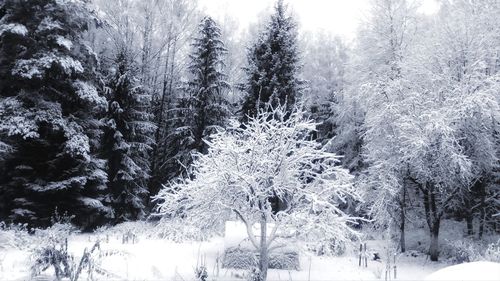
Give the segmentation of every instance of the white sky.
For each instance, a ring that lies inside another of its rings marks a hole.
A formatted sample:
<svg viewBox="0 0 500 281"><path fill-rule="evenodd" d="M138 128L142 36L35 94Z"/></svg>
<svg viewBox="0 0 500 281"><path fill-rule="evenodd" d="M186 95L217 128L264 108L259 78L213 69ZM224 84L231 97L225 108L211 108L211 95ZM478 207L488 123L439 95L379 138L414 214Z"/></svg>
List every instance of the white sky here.
<svg viewBox="0 0 500 281"><path fill-rule="evenodd" d="M370 4L370 0L285 0L292 12L298 16L299 30L312 31L323 29L344 37L351 40L355 35L357 27L361 20L368 15ZM244 29L250 24L256 22L260 13L273 7L275 0L199 0L200 5L207 14L215 18L223 18L225 14L228 14L239 22L240 29ZM421 11L428 14L436 11L438 7L436 0L420 0L422 4Z"/></svg>

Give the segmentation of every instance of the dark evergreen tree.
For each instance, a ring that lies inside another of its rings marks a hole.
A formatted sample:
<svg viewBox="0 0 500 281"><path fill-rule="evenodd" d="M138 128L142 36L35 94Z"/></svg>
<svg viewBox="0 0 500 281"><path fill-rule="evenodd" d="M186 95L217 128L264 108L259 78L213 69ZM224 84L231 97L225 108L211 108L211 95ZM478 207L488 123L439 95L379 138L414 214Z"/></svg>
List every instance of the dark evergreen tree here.
<svg viewBox="0 0 500 281"><path fill-rule="evenodd" d="M223 58L227 51L221 39L221 32L214 20L209 17L204 17L200 23L198 34L192 41L192 52L189 57L190 61L188 68L189 80L183 86L183 94L176 100L175 115L171 123L172 127L168 136L167 161L164 165L167 170L168 179L178 175L187 169L191 161L191 152L205 152L206 147L203 141L207 137L219 127L224 127L230 114L226 95L230 85L225 81L224 65Z"/></svg>
<svg viewBox="0 0 500 281"><path fill-rule="evenodd" d="M96 157L97 149L102 132L96 114L106 108L106 101L95 88L97 57L82 38L94 17L86 5L86 1L36 0L3 0L0 6L0 129L2 142L12 147L12 151L4 159L0 177L1 195L1 220L23 221L38 225L48 225L52 214L56 208L62 213L75 214L75 223L90 227L111 214L111 209L106 204L106 182L105 161Z"/></svg>
<svg viewBox="0 0 500 281"><path fill-rule="evenodd" d="M108 171L109 185L112 195L112 204L115 214L116 221L121 221L142 218L145 214L145 203L148 192L147 186L150 175L150 152L154 143L153 135L156 128L151 121L151 115L148 111L151 99L150 94L140 85L137 76L138 70L130 59L131 55L121 50L117 55L114 64L114 72L108 86L109 101L105 132L103 149L105 157L108 161Z"/></svg>
<svg viewBox="0 0 500 281"><path fill-rule="evenodd" d="M192 133L194 137L193 149L203 152L205 147L202 139L206 137L213 132L216 127L224 126L226 121L230 114L228 109L227 92L229 85L226 81L227 75L223 72L224 66L223 56L228 53L221 39L221 31L213 19L207 16L203 18L199 26L198 37L194 38L192 45L193 51L190 55L190 63L188 67L190 78L187 84L188 112L186 122L191 128Z"/></svg>
<svg viewBox="0 0 500 281"><path fill-rule="evenodd" d="M242 88L246 95L242 104L243 121L245 121L247 115L251 116L255 116L259 110L270 106L275 107L279 105L285 105L289 113L301 94L301 82L298 77L300 67L299 64L298 49L296 25L292 17L287 14L286 7L282 0L278 0L274 9L274 13L271 17L270 21L248 53L248 65L246 71L247 80L245 84Z"/></svg>

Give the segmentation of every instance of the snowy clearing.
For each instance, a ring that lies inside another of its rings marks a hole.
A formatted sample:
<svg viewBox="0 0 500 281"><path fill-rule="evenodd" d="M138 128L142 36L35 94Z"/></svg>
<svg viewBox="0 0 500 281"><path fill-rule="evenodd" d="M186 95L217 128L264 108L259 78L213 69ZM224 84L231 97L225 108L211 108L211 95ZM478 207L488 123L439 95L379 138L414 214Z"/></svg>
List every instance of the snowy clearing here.
<svg viewBox="0 0 500 281"><path fill-rule="evenodd" d="M246 270L237 270L222 268L217 269L217 260L221 258L224 248L224 237L216 237L206 242L192 242L176 243L171 241L158 239L149 239L139 236L137 244L122 244L121 236L110 237L109 244L103 241L101 245L103 250L112 250L115 254L103 258L102 267L111 272L112 276L107 277L97 276L97 280L190 280L194 280L194 269L201 258L206 259L206 264L209 280L244 280ZM378 280L384 277L385 264L377 261L368 261L368 268L359 268L357 256L346 254L340 257L319 257L303 252L300 257L301 271L294 271L269 269L268 280L313 280L317 281L328 280ZM29 269L30 265L29 252L25 250L18 250L11 249L1 252L0 280L31 280ZM398 280L421 280L430 273L447 266L447 263L432 263L425 256L413 257L402 256L398 262ZM100 235L78 234L72 236L69 242L69 251L77 257L81 256L84 248L91 248L97 238L104 239ZM50 281L53 273L49 270L40 276L38 280L45 276Z"/></svg>

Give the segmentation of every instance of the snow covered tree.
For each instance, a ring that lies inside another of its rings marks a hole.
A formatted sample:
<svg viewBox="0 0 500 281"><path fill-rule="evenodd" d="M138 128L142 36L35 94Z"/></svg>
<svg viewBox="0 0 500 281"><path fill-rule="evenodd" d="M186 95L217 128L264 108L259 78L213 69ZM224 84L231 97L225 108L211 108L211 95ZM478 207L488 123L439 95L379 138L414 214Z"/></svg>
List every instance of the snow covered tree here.
<svg viewBox="0 0 500 281"><path fill-rule="evenodd" d="M226 81L227 76L224 72L225 65L223 59L227 51L221 39L221 31L213 19L207 16L203 18L199 26L198 36L194 38L192 45L193 50L190 56L190 64L188 65L189 79L186 86L187 102L188 104L186 120L194 138L193 149L203 153L204 149L203 138L206 138L211 133L215 131L217 127L224 127L227 119L230 114L228 109L227 92L229 85Z"/></svg>
<svg viewBox="0 0 500 281"><path fill-rule="evenodd" d="M405 222L404 199L410 186L420 194L424 207L423 211L430 235L429 255L431 260L437 261L439 252L438 240L441 222L451 211L471 206L470 200L479 189L480 197L486 198L486 182L491 180L493 171L498 164L498 137L497 130L499 118L497 68L491 60L497 49L495 26L490 20L484 21L484 16L499 6L466 1L456 1L448 3L444 2L437 20L426 26L420 38L408 41L410 34L406 35L407 40L395 46L406 46L393 54L391 44L386 45L389 52L381 52L383 62L391 62L386 65L368 60L374 67L383 66L382 71L367 70L363 72L374 76L375 80L369 80L362 88L368 92L365 120L364 144L365 160L368 165L366 183L372 214L380 222L393 220L386 214L401 212L400 224ZM390 29L400 26L395 24L383 24ZM410 27L406 19L402 27ZM397 205L393 199L402 199ZM381 1L386 5L392 1ZM496 198L493 193L488 198ZM382 38L386 41L385 31ZM386 16L391 13L379 13Z"/></svg>
<svg viewBox="0 0 500 281"><path fill-rule="evenodd" d="M176 100L180 92L179 86L181 78L185 77L191 36L195 31L200 18L198 12L197 1L187 0L157 0L153 1L119 0L114 1L102 0L92 0L99 10L99 14L106 23L105 27L90 33L93 44L105 63L115 60L117 50L126 50L130 55L130 61L139 68L139 72L135 76L139 79L141 88L152 96L149 111L153 116L152 122L157 126L153 134L155 143L151 152L150 176L148 187L150 194L156 194L163 183L170 179L170 171L175 170L179 166L175 160L171 159L175 152L175 147L167 136L179 126L174 110ZM170 167L173 162L176 167Z"/></svg>
<svg viewBox="0 0 500 281"><path fill-rule="evenodd" d="M227 51L221 39L221 32L214 20L209 17L204 17L200 22L197 36L193 39L188 70L188 80L183 86L182 96L178 98L173 111L176 117L171 121L172 131L167 135L168 153L169 157L163 165L169 168L171 174L168 179L183 173L192 161L191 153L195 151L206 152L206 146L202 139L208 138L210 134L225 126L230 113L228 108L227 95L229 85L225 80L227 76L224 72L224 56Z"/></svg>
<svg viewBox="0 0 500 281"><path fill-rule="evenodd" d="M345 86L345 67L347 63L347 47L340 38L329 33L320 32L316 34L306 34L301 40L305 50L303 56L304 63L303 74L307 84L307 88L304 92L304 105L310 113L312 118L319 123L317 140L322 142L329 140L335 135L336 118L339 114L336 112L343 110L338 108L338 98L343 91Z"/></svg>
<svg viewBox="0 0 500 281"><path fill-rule="evenodd" d="M473 215L477 215L480 223L478 233L481 237L487 217L493 221L495 198L499 197L498 191L495 191L494 174L499 165L498 158L499 152L498 139L499 105L498 94L499 88L498 31L498 17L494 16L500 11L500 5L495 1L444 1L434 23L425 35L425 40L420 40L421 44L415 47L415 68L419 78L414 81L422 87L428 98L432 97L437 111L443 112L448 108L450 126L453 130L459 150L457 154L466 159L470 169L463 169L467 177L455 185L459 187L443 207L445 212L458 211L467 223L469 235L473 233L472 226Z"/></svg>
<svg viewBox="0 0 500 281"><path fill-rule="evenodd" d="M147 187L150 170L149 166L150 154L154 142L153 135L156 128L151 121L151 114L148 113L151 97L145 89L140 85L137 77L138 71L130 60L131 55L122 50L117 54L114 64L115 69L108 87L109 92L107 117L105 119L105 129L103 151L108 163L108 171L109 185L112 196L112 203L116 221L144 218L145 203L148 193Z"/></svg>
<svg viewBox="0 0 500 281"><path fill-rule="evenodd" d="M346 92L341 95L339 106L343 106L343 112L338 112L339 136L332 141L332 147L346 153L345 166L359 173L358 183L365 187L366 204L368 215L375 219L375 223L384 227L395 227L400 235L400 250L405 252L405 208L407 197L407 163L402 160L402 156L397 149L400 139L398 127L404 116L408 101L413 97L406 68L408 49L413 40L416 29L416 7L406 0L374 0L372 4L371 17L360 34L359 42L354 52L349 77L351 83Z"/></svg>
<svg viewBox="0 0 500 281"><path fill-rule="evenodd" d="M105 109L106 102L95 87L97 58L91 49L81 37L94 17L84 1L50 0L4 0L0 5L0 128L2 141L12 146L13 151L6 160L0 179L3 191L4 213L9 216L1 218L41 225L48 225L54 209L76 215L75 222L85 226L95 225L100 219L111 214L110 208L104 204L107 177L104 161L96 157L101 132L96 114Z"/></svg>
<svg viewBox="0 0 500 281"><path fill-rule="evenodd" d="M152 110L154 117L154 122L157 127L155 134L155 140L156 144L153 149L153 155L151 166L152 172L149 186L150 194L156 194L164 183L179 173L179 163L186 163L181 159L184 151L183 147L185 143L183 138L175 140L182 142L181 146L172 141L173 134L180 125L180 120L175 109L178 98L182 92L179 86L181 77L185 77L186 68L188 64L189 43L191 38L196 31L196 27L199 20L196 1L186 0L162 0L156 2L155 10L159 11L159 29L153 42L160 43L157 50L151 53L159 55L155 61L156 68L153 80L157 88L152 91Z"/></svg>
<svg viewBox="0 0 500 281"><path fill-rule="evenodd" d="M257 39L257 41L250 49L248 53L248 64L245 70L247 78L242 88L246 95L243 101L242 108L243 120L246 120L248 116L255 116L262 108L275 107L279 105L285 105L290 112L299 98L301 93L302 83L298 78L300 68L299 61L297 37L296 25L292 17L287 14L286 6L282 0L278 0L275 6L274 11L269 22Z"/></svg>
<svg viewBox="0 0 500 281"><path fill-rule="evenodd" d="M355 233L348 225L356 220L340 210L339 205L349 197L359 198L352 184L352 177L348 171L338 166L339 158L336 154L323 151L320 144L310 138L310 133L315 130L316 124L304 118L304 113L295 111L291 113L282 107L269 112L263 111L255 117L250 117L244 130L237 124L233 127L215 134L207 141L208 153L196 155L192 172L187 178L174 182L162 189L155 198L158 202L158 213L168 218L180 217L187 223L195 225L206 231L217 229L227 220L235 216L245 224L249 240L259 253L259 268L262 280L266 280L269 252L286 245L287 239L302 239L318 243L329 243L332 239L341 242L351 239ZM272 198L278 197L284 208L277 209ZM260 233L256 234L253 229L254 225L260 226Z"/></svg>

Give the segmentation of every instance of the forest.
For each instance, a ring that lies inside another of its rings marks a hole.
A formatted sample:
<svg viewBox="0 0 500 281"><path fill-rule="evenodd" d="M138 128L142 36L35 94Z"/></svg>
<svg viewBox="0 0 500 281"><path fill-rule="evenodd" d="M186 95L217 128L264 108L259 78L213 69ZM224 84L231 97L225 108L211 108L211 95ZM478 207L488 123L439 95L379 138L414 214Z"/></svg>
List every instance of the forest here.
<svg viewBox="0 0 500 281"><path fill-rule="evenodd" d="M382 241L385 248L376 251L387 264L393 255L396 276L396 255L420 254L436 264L481 261L496 262L498 278L500 271L500 2L495 0L441 0L435 14L421 13L418 0L371 0L369 12L351 40L325 30L303 31L291 0L269 1L269 5L248 28L240 28L238 19L228 14L217 17L207 14L196 0L0 0L0 243L16 244L15 235L33 243L33 237L53 237L51 250L34 249L36 274L53 266L56 279L78 280L81 268L68 266L68 236L77 233L98 239L115 235L124 243L145 235L180 241L205 241L228 233L228 221L241 223L246 244L257 261L241 276L215 278L197 249L195 280L275 280L275 273L276 253L290 254L290 245L299 245L317 256L359 255L360 266L364 241ZM80 266L88 264L90 280L94 248L83 253ZM225 258L242 250L238 247L221 249ZM128 278L106 275L108 279L131 280L151 280L146 277ZM162 275L154 279L173 280ZM53 259L56 252L63 258Z"/></svg>

